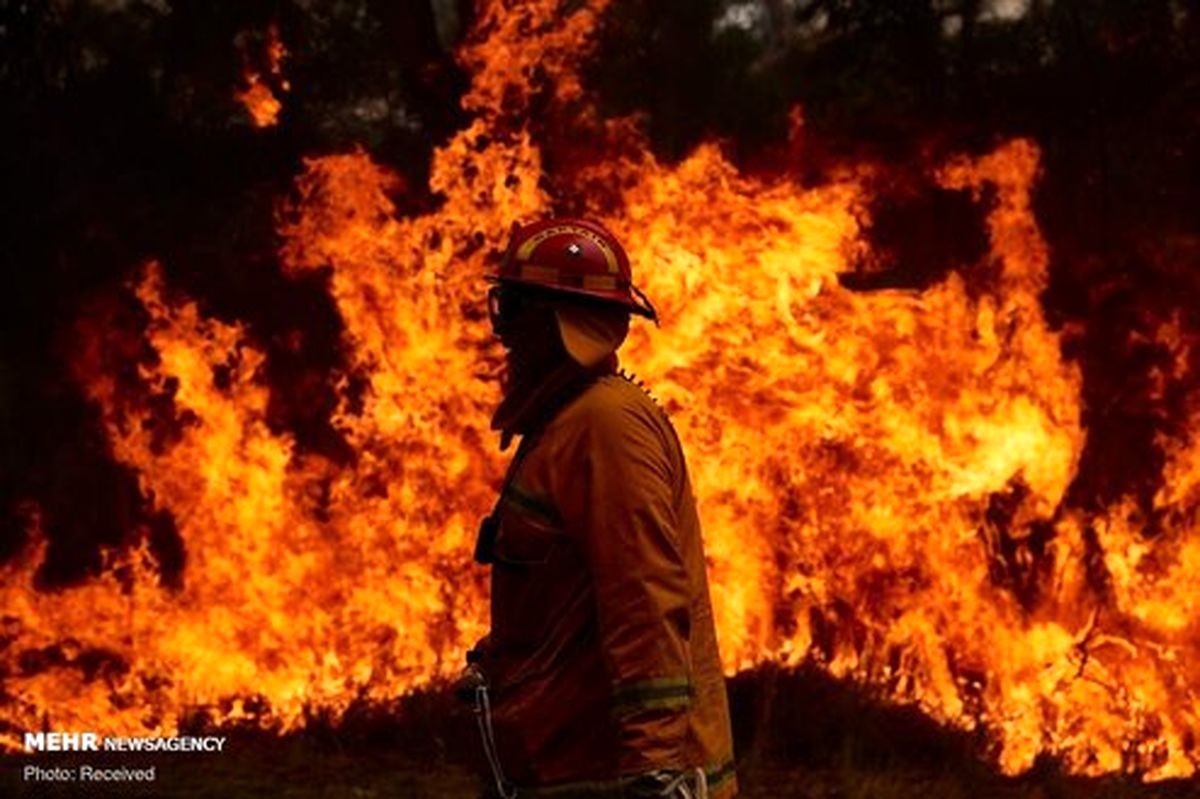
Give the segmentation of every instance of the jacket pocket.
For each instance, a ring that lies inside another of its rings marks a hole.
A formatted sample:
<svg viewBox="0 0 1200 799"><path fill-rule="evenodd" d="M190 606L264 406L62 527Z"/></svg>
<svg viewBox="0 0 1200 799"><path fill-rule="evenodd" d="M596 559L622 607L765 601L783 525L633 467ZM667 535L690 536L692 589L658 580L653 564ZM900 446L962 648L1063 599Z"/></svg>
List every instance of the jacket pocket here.
<svg viewBox="0 0 1200 799"><path fill-rule="evenodd" d="M492 551L496 564L502 567L523 568L542 566L548 563L564 537L558 512L549 502L527 492L514 482L507 489L501 499L498 525Z"/></svg>

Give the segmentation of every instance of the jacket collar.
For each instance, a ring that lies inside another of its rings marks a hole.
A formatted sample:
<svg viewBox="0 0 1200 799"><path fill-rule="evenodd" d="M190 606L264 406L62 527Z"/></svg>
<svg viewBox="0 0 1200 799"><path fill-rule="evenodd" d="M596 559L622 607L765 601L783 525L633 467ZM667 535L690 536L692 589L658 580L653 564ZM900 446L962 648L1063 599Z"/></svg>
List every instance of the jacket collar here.
<svg viewBox="0 0 1200 799"><path fill-rule="evenodd" d="M614 373L617 368L617 356L613 354L596 365L586 369L573 359L566 358L535 384L528 386L514 386L503 398L492 417L491 429L501 431L500 447L502 451L507 449L514 435L524 436L539 431L569 402L584 390L589 384L602 375Z"/></svg>

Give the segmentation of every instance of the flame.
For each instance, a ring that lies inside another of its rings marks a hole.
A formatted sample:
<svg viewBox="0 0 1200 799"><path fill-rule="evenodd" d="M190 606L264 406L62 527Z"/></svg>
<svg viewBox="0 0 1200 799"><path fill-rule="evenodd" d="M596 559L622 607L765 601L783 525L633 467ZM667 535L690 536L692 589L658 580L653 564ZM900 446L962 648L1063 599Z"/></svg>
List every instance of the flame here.
<svg viewBox="0 0 1200 799"><path fill-rule="evenodd" d="M273 126L278 123L278 116L282 109L282 101L275 95L272 84L282 93L290 90L290 83L283 78L282 67L287 51L280 38L277 26L273 24L267 28L267 40L264 53L266 71L265 75L250 65L249 59L244 59L243 76L246 86L235 93L235 98L243 105L255 127L261 128Z"/></svg>
<svg viewBox="0 0 1200 799"><path fill-rule="evenodd" d="M99 360L81 352L78 378L103 415L114 457L135 471L147 503L173 517L188 552L182 587L163 588L148 550L134 548L91 583L55 594L33 589L39 545L5 568L0 590L7 611L3 721L11 731L52 726L124 733L174 730L199 708L216 721L247 718L281 729L295 728L315 709L341 714L355 701L384 701L457 672L463 652L486 628L483 578L468 562L476 521L490 507L503 466L485 422L497 397L494 350L481 311L479 278L501 230L569 201L604 219L628 245L641 282L668 321L660 331L636 326L624 353L671 413L686 445L704 525L723 657L729 674L771 661L790 666L809 661L954 727L985 733L989 755L1006 773L1020 773L1046 752L1080 775L1131 771L1153 780L1196 773L1200 629L1190 609L1200 587L1200 536L1194 528L1200 492L1200 435L1159 442L1169 457L1156 503L1169 532L1151 538L1131 499L1092 515L1065 503L1084 445L1080 370L1066 360L1038 302L1051 262L1029 201L1040 163L1035 143L1015 140L980 158L957 158L936 171L941 186L970 193L986 215L993 280L974 292L957 272L923 290L850 291L837 281L863 252L870 168L848 169L821 187L743 175L711 144L674 166L657 161L629 123L590 117L575 69L606 3L562 13L551 0L489 1L460 57L475 77L464 104L475 120L434 154L429 187L444 200L435 212L401 219L390 199L403 185L362 151L309 159L280 215L281 263L290 275L322 270L342 319L350 372L366 379L361 397L347 389L332 421L356 454L348 465L303 452L267 424L269 390L259 375L266 357L243 328L203 316L195 302L170 294L155 263L143 267L133 287L149 319L139 378L151 395L167 398L180 429L166 444L152 432L161 404L131 401ZM541 148L521 114L535 91L549 92L552 106L582 113L608 155L548 184ZM1161 335L1182 350L1178 325ZM577 187L570 196L553 195L547 185Z"/></svg>

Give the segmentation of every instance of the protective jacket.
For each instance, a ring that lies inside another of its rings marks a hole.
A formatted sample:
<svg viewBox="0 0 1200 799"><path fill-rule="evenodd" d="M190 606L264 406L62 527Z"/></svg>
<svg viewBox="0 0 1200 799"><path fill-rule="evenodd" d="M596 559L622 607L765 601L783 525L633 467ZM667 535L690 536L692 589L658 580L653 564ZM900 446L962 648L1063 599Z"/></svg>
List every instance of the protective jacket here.
<svg viewBox="0 0 1200 799"><path fill-rule="evenodd" d="M727 698L718 655L697 511L680 444L666 415L642 389L620 375L609 373L592 378L543 425L522 437L494 515L497 525L480 545L479 558L492 564L492 630L475 655L491 686L496 743L504 770L525 797L618 797L627 778L657 769L705 769L711 798L726 799L736 793Z"/></svg>

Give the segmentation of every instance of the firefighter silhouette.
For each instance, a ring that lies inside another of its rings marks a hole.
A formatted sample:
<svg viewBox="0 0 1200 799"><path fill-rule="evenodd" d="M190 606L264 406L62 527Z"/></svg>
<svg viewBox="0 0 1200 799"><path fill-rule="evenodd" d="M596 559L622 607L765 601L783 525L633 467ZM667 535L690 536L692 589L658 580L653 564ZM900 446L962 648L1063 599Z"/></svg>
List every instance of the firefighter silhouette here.
<svg viewBox="0 0 1200 799"><path fill-rule="evenodd" d="M657 321L656 309L633 284L628 256L613 235L595 222L558 218L515 228L487 297L490 320L508 358L503 397L491 422L505 449L516 436L520 440L494 511L481 525L475 559L491 566L491 630L470 654L461 688L474 701L496 795L508 797L729 797L736 794L728 705L719 659L698 517L682 448L668 417L642 387L618 368L616 352L629 330L631 314Z"/></svg>

